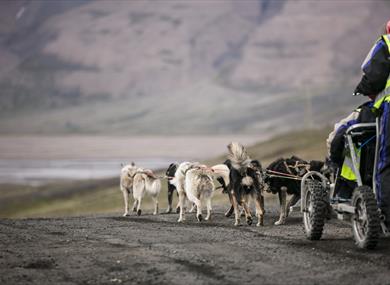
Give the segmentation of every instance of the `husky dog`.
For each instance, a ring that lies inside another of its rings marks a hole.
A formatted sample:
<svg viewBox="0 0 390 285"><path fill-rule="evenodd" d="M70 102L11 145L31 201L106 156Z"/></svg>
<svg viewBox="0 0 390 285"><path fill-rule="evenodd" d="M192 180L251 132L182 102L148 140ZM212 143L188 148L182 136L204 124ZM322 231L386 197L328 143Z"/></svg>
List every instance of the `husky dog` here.
<svg viewBox="0 0 390 285"><path fill-rule="evenodd" d="M147 192L151 196L155 204L153 215L154 214L155 216L158 212L158 196L161 190L161 182L159 178L155 176L151 170L145 169L138 169L134 176L133 185L133 190L134 206L137 206L137 215L140 216L142 211L141 210L141 203L142 199Z"/></svg>
<svg viewBox="0 0 390 285"><path fill-rule="evenodd" d="M165 176L167 178L168 182L167 181L168 191L168 207L166 211L166 213L171 213L172 209L173 194L176 189L176 186L173 184L171 182L175 175L178 165L177 163L171 163L166 171ZM179 205L177 205L176 210L177 214L179 211Z"/></svg>
<svg viewBox="0 0 390 285"><path fill-rule="evenodd" d="M213 178L217 179L220 183L222 185L229 185L230 181L229 177L230 171L228 167L224 164L217 164L219 165L215 165L210 168L208 168L205 166L209 172L207 173ZM191 213L196 209L196 205L193 201L192 204L192 206L190 210L189 209L189 213ZM179 207L176 209L180 209L180 207ZM212 210L211 208L210 206L210 210Z"/></svg>
<svg viewBox="0 0 390 285"><path fill-rule="evenodd" d="M262 226L264 218L264 198L262 194L264 189L263 175L262 173L261 164L256 160L251 160L247 153L245 147L236 142L233 142L228 145L229 159L225 163L230 170L230 184L225 186L222 182L223 189L228 193L232 208L224 215L229 216L234 209L235 217L235 226L240 225L240 219L239 206L243 207L247 223L250 225L252 224L252 218L249 207L249 196L254 200L256 209L256 215L258 219L257 226Z"/></svg>
<svg viewBox="0 0 390 285"><path fill-rule="evenodd" d="M178 223L179 222L185 221L184 212L185 211L184 206L186 201L185 182L185 178L188 170L192 168L197 168L201 166L198 162L184 162L178 165L174 178L169 182L172 184L176 187L179 197L179 209L180 207Z"/></svg>
<svg viewBox="0 0 390 285"><path fill-rule="evenodd" d="M290 207L296 204L300 200L301 188L301 183L300 179L293 179L286 177L286 178L278 176L272 176L272 172L289 175L290 176L299 178L304 176L309 171L319 171L322 167L324 163L319 161L311 161L310 163L296 156L285 159L286 158L280 158L271 163L267 168L267 170L272 171L269 176L266 177L265 181L268 186L267 191L279 195L280 209L280 215L279 220L275 222L275 225L280 225L285 224L286 219L288 216ZM291 199L287 203L287 194L292 195Z"/></svg>
<svg viewBox="0 0 390 285"><path fill-rule="evenodd" d="M177 189L179 197L179 217L178 222L181 222L185 220L185 204L187 199L196 205L190 211L190 212L197 207L197 218L200 222L202 218L201 213L204 200L208 208L208 212L207 219L210 219L211 204L210 200L215 187L213 183L213 177L223 179L229 185L229 169L223 165L216 165L210 168L197 162L184 162L178 165L174 178L170 181Z"/></svg>
<svg viewBox="0 0 390 285"><path fill-rule="evenodd" d="M261 189L263 189L267 186L264 182L262 166L258 160L251 160L250 166L254 171L255 169L256 176ZM229 209L225 212L225 217L230 217L234 212L234 208L232 198L232 196L228 189L227 185L221 178L217 178L218 181L223 189L223 193L228 194L230 203L231 205ZM231 166L231 161L227 159L224 163L225 166L229 165L230 168ZM264 205L264 199L262 195L261 199L263 211L265 214ZM245 216L245 212L242 208L240 214L241 217Z"/></svg>
<svg viewBox="0 0 390 285"><path fill-rule="evenodd" d="M205 167L194 167L189 169L188 168L185 178L185 192L188 199L196 205L197 212L196 216L199 222L203 221L202 220L202 213L203 203L206 202L207 211L207 215L205 220L209 220L211 213L211 200L215 187L213 181L212 175L212 171Z"/></svg>
<svg viewBox="0 0 390 285"><path fill-rule="evenodd" d="M125 209L123 216L128 216L129 214L129 208L128 204L129 198L129 194L132 193L133 187L133 183L134 175L136 174L137 168L134 163L133 161L131 164L123 166L121 170L120 181L120 188L123 194ZM136 204L134 203L133 207L133 211L135 211Z"/></svg>

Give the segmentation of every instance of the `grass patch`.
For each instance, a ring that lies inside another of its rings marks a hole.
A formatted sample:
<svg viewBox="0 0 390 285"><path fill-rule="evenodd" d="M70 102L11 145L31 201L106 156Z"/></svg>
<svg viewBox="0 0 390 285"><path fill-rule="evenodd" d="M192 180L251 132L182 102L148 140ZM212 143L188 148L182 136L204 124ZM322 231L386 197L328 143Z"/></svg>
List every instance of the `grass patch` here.
<svg viewBox="0 0 390 285"><path fill-rule="evenodd" d="M326 139L331 130L329 127L317 130L309 130L299 131L283 135L281 135L267 141L258 143L248 147L247 150L251 158L260 160L263 166L264 167L274 160L280 157L289 157L292 155L296 155L306 160L324 160L327 152L326 147ZM206 164L212 165L223 162L226 158L226 154L206 161Z"/></svg>

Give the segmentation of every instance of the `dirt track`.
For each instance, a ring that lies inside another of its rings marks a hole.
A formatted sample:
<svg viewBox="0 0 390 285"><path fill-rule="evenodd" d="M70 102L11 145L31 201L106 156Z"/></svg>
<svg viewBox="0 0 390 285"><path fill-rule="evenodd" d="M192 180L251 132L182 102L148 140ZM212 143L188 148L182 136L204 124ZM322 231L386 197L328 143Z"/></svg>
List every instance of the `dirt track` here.
<svg viewBox="0 0 390 285"><path fill-rule="evenodd" d="M193 215L187 215L186 224L178 224L176 214L154 216L147 214L141 216L121 217L117 215L50 219L0 220L0 284L117 284L121 283L144 284L295 284L390 284L390 239L382 239L377 249L369 252L356 249L352 240L352 234L349 226L337 221L326 224L325 235L321 241L311 242L305 239L300 216L296 214L289 218L287 226L271 226L278 213L267 213L264 227L247 226L233 227L233 220L223 217L222 208L217 208L211 222L197 223Z"/></svg>

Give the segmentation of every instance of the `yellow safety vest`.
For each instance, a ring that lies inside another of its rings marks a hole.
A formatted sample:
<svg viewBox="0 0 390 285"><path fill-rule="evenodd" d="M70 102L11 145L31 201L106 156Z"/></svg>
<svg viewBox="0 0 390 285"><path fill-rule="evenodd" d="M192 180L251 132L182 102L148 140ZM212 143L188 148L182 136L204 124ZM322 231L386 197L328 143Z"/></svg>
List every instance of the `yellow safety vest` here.
<svg viewBox="0 0 390 285"><path fill-rule="evenodd" d="M348 149L345 155L342 167L340 176L344 178L345 179L352 181L356 181L357 179L355 174L353 170L353 162L350 154ZM358 168L360 168L360 152L356 151L357 149L358 148L354 147L357 157ZM360 113L361 109L362 108L358 108L354 111Z"/></svg>
<svg viewBox="0 0 390 285"><path fill-rule="evenodd" d="M347 155L346 153L344 160L341 171L341 177L350 181L356 181L357 179L353 169L353 164L352 159L349 153ZM359 170L360 166L360 151L356 151L357 157L357 167Z"/></svg>
<svg viewBox="0 0 390 285"><path fill-rule="evenodd" d="M380 109L381 106L383 102L390 102L390 97L389 99L390 91L390 74L387 80L386 85L383 91L382 91L377 95L375 100L374 107L376 109ZM384 35L378 40L383 39L389 51L389 55L390 53L390 35Z"/></svg>

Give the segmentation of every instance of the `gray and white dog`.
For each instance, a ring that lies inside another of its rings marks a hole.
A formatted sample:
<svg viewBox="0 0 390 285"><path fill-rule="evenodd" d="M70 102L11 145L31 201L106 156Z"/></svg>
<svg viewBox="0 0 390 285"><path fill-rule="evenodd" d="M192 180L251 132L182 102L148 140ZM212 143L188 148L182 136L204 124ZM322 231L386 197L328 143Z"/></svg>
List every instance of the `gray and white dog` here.
<svg viewBox="0 0 390 285"><path fill-rule="evenodd" d="M142 210L141 209L141 204L142 200L147 192L152 198L154 202L154 210L153 214L156 215L158 212L158 197L161 191L161 183L160 179L156 176L154 174L151 170L147 169L138 169L134 177L133 186L133 190L134 206L137 206L137 215L141 215Z"/></svg>
<svg viewBox="0 0 390 285"><path fill-rule="evenodd" d="M222 177L229 184L229 169L224 165L217 165L210 168L197 162L182 162L178 167L175 173L175 177L170 182L175 185L179 196L179 204L180 210L178 222L183 222L185 219L185 203L187 199L191 202L195 204L197 211L196 218L197 216L198 221L202 221L202 210L204 205L206 205L207 213L205 220L209 220L211 215L211 200L215 187L213 178Z"/></svg>

